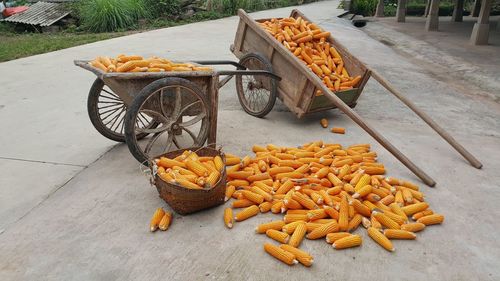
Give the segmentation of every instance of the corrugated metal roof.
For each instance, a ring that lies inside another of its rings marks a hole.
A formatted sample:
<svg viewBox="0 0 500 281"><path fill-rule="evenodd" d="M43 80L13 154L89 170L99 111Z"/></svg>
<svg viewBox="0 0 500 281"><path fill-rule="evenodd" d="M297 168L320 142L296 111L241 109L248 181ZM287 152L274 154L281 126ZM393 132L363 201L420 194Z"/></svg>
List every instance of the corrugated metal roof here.
<svg viewBox="0 0 500 281"><path fill-rule="evenodd" d="M26 11L9 17L3 20L7 22L20 23L34 25L45 26L49 26L53 24L69 14L71 12L66 8L65 8L64 4L58 3L37 2L31 6Z"/></svg>

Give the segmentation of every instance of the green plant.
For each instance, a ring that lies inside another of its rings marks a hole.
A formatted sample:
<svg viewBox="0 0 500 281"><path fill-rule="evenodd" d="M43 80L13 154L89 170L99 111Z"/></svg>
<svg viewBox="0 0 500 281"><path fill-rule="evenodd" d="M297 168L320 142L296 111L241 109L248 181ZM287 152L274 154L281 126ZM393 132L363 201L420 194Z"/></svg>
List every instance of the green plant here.
<svg viewBox="0 0 500 281"><path fill-rule="evenodd" d="M150 12L152 17L160 17L173 18L178 15L181 14L182 10L181 1L179 0L144 0L145 4Z"/></svg>
<svg viewBox="0 0 500 281"><path fill-rule="evenodd" d="M138 20L149 16L149 13L143 0L86 0L81 2L77 5L78 15L84 29L94 32L98 32L115 31L129 29L137 25Z"/></svg>
<svg viewBox="0 0 500 281"><path fill-rule="evenodd" d="M371 16L375 14L375 12L377 4L377 0L353 0L352 3L351 9L354 13L359 14L365 16Z"/></svg>

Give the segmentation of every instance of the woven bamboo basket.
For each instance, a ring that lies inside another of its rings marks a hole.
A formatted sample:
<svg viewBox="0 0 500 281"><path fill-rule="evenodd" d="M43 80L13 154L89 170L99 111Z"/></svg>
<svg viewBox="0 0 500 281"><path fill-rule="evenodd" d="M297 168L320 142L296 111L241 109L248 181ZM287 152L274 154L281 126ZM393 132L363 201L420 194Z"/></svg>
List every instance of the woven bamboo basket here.
<svg viewBox="0 0 500 281"><path fill-rule="evenodd" d="M188 214L223 204L224 200L226 185L226 172L224 167L220 178L216 185L212 188L206 188L198 190L186 188L176 184L164 182L157 174L154 178L155 185L159 193L159 196L176 212L182 215ZM219 155L225 164L225 156L221 151L206 147L194 147L191 148L173 151L154 157L158 158L163 156L172 159L182 154L186 150L195 151L200 156L211 156L213 157Z"/></svg>

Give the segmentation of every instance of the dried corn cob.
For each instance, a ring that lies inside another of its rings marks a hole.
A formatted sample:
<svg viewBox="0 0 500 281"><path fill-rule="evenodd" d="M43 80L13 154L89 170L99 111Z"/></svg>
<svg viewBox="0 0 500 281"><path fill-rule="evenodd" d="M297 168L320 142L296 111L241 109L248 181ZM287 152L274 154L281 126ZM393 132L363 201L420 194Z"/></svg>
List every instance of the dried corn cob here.
<svg viewBox="0 0 500 281"><path fill-rule="evenodd" d="M401 230L405 230L411 232L418 232L424 229L425 229L426 225L422 223L416 222L418 223L410 223L401 225Z"/></svg>
<svg viewBox="0 0 500 281"><path fill-rule="evenodd" d="M295 258L303 265L308 267L312 265L314 260L312 256L308 253L299 249L286 244L282 244L281 246L280 244L280 248L295 255Z"/></svg>
<svg viewBox="0 0 500 281"><path fill-rule="evenodd" d="M298 262L293 254L282 249L276 246L269 243L265 243L264 246L264 250L271 255L281 261L289 265L292 265L298 263Z"/></svg>
<svg viewBox="0 0 500 281"><path fill-rule="evenodd" d="M231 185L226 186L225 197L224 201L228 201L232 196L235 191L235 186Z"/></svg>
<svg viewBox="0 0 500 281"><path fill-rule="evenodd" d="M439 214L433 214L431 215L425 216L418 219L417 222L425 224L427 227L428 225L441 224L444 220L444 216Z"/></svg>
<svg viewBox="0 0 500 281"><path fill-rule="evenodd" d="M373 211L372 215L376 218L379 223L388 228L393 229L400 229L400 225L396 222L383 213L377 212L378 211Z"/></svg>
<svg viewBox="0 0 500 281"><path fill-rule="evenodd" d="M232 228L233 224L233 212L231 208L226 208L224 211L224 222L227 228Z"/></svg>
<svg viewBox="0 0 500 281"><path fill-rule="evenodd" d="M150 225L150 231L153 232L157 230L162 219L165 214L164 210L162 208L158 208L155 212L151 220Z"/></svg>
<svg viewBox="0 0 500 281"><path fill-rule="evenodd" d="M351 233L347 232L334 232L336 233L331 233L327 234L326 238L326 242L330 244L331 244L336 241L342 238L352 235Z"/></svg>
<svg viewBox="0 0 500 281"><path fill-rule="evenodd" d="M318 239L324 237L329 233L336 232L339 230L339 225L336 223L338 222L333 221L333 222L326 224L322 225L322 226L315 229L307 235L307 238L310 239Z"/></svg>
<svg viewBox="0 0 500 281"><path fill-rule="evenodd" d="M236 214L235 219L237 221L242 221L254 216L258 214L260 210L259 209L256 205L251 205L253 206L248 207Z"/></svg>
<svg viewBox="0 0 500 281"><path fill-rule="evenodd" d="M338 249L343 249L360 246L362 244L362 240L360 236L358 235L351 235L344 237L337 240L332 243L332 247L335 249L340 250Z"/></svg>
<svg viewBox="0 0 500 281"><path fill-rule="evenodd" d="M412 232L406 231L406 230L386 229L385 231L384 229L384 234L387 238L392 239L405 239L412 240L416 238L416 235Z"/></svg>
<svg viewBox="0 0 500 281"><path fill-rule="evenodd" d="M272 206L272 203L267 201L262 203L259 206L260 211L261 213L265 213L271 210Z"/></svg>
<svg viewBox="0 0 500 281"><path fill-rule="evenodd" d="M265 232L268 237L277 241L281 243L288 243L290 236L286 233L273 229L269 229Z"/></svg>
<svg viewBox="0 0 500 281"><path fill-rule="evenodd" d="M368 233L371 238L381 246L388 251L394 251L394 248L390 240L385 236L377 229L373 227L369 227L371 228L368 228Z"/></svg>
<svg viewBox="0 0 500 281"><path fill-rule="evenodd" d="M257 226L256 231L256 232L261 234L266 232L267 230L272 229L278 230L280 231L285 226L285 222L283 221L272 221L272 222L261 224Z"/></svg>
<svg viewBox="0 0 500 281"><path fill-rule="evenodd" d="M307 230L306 225L305 223L300 223L295 226L295 229L289 240L288 244L292 246L297 248L301 243L303 239L306 234Z"/></svg>
<svg viewBox="0 0 500 281"><path fill-rule="evenodd" d="M173 215L169 212L165 212L165 213L158 226L160 230L165 231L167 230L171 222L172 216Z"/></svg>

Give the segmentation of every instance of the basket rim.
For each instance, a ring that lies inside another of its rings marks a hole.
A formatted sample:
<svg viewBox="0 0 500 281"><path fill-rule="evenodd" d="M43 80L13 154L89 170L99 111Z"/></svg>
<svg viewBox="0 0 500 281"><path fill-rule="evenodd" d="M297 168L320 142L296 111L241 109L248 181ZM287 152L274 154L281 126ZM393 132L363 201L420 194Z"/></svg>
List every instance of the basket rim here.
<svg viewBox="0 0 500 281"><path fill-rule="evenodd" d="M187 188L174 182L174 183L167 182L157 175L159 174L154 174L155 180L159 180L164 183L169 185L180 191L197 193L202 192L207 193L213 190L216 186L220 184L226 174L225 163L225 154L219 148L219 150L206 146L201 147L191 147L167 152L152 158L155 159L163 157L168 154L177 154L177 156L183 153L184 151L189 150L196 152L197 150L206 149L211 150L217 153L222 159L224 164L224 168L218 181L212 187L208 188L204 187L201 189L193 189ZM155 162L150 160L155 168L159 166ZM176 153L181 152L178 154Z"/></svg>

